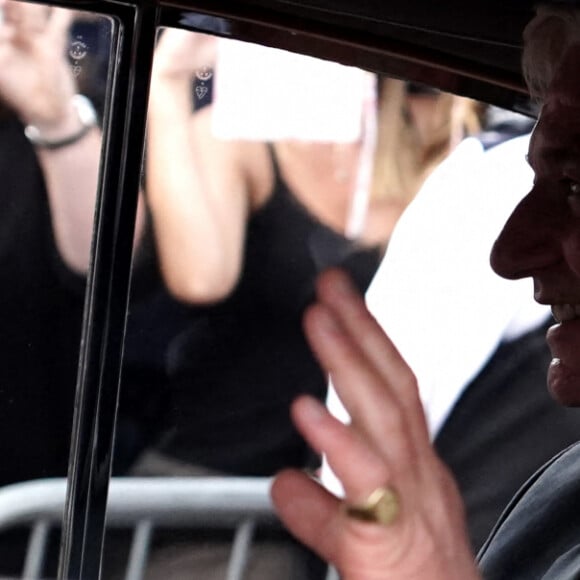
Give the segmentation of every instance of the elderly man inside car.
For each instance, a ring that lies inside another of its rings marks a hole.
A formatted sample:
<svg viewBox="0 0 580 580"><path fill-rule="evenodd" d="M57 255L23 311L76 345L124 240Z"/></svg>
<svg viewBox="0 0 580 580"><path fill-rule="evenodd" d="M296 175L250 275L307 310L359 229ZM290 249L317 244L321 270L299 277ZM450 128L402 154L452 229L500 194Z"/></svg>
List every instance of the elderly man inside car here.
<svg viewBox="0 0 580 580"><path fill-rule="evenodd" d="M320 404L306 397L298 399L292 408L295 423L312 446L325 454L344 486L347 499L342 503L305 475L291 470L278 475L272 491L279 513L291 531L337 567L344 580L407 579L552 579L578 578L580 571L580 549L578 511L580 498L580 447L572 446L542 468L517 495L479 555L479 569L467 543L462 504L453 479L431 447L416 389L416 380L387 337L368 314L361 299L341 272L329 271L318 280L318 301L305 315L306 332L323 368L327 370L353 422L348 427L332 418ZM566 405L580 405L580 325L577 318L580 291L580 79L577 72L580 61L580 13L568 8L540 10L525 32L524 69L530 91L543 102L540 117L530 143L528 159L536 175L532 190L514 210L492 250L492 264L497 273L509 279L533 277L536 301L550 305L558 324L547 333L553 357L548 374L548 386L556 399Z"/></svg>

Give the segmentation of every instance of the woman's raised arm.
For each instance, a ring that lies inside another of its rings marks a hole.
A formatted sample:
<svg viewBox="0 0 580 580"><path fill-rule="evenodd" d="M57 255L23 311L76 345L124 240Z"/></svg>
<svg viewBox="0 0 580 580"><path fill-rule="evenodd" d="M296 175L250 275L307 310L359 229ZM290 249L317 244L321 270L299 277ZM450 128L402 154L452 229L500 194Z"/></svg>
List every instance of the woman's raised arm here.
<svg viewBox="0 0 580 580"><path fill-rule="evenodd" d="M4 12L4 21L0 25L0 98L20 119L24 124L35 128L35 150L43 173L48 195L55 240L64 262L75 271L82 273L86 271L89 263L101 146L101 132L96 123L82 119L77 106L76 83L66 56L68 33L74 11L10 0L0 2ZM47 146L46 143L62 143L58 146Z"/></svg>
<svg viewBox="0 0 580 580"><path fill-rule="evenodd" d="M168 288L178 299L193 303L208 303L226 297L237 281L242 264L244 235L249 208L248 194L239 142L215 140L211 130L211 105L194 114L192 110L193 81L196 71L212 67L215 59L216 39L208 35L168 29L164 31L159 42L154 63L149 113L146 185L147 197L151 209L162 271Z"/></svg>

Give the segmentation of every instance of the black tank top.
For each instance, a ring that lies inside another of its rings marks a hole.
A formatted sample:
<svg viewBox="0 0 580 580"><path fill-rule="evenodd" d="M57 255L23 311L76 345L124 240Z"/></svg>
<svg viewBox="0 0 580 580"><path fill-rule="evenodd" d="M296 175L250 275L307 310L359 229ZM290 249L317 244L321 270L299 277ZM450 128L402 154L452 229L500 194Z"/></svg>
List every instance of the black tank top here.
<svg viewBox="0 0 580 580"><path fill-rule="evenodd" d="M283 180L274 153L270 147L275 177L273 192L267 202L251 216L247 228L243 270L238 285L228 299L214 307L189 309L190 324L170 344L168 359L172 400L171 422L174 427L160 448L163 452L179 459L236 474L269 475L285 465L304 466L308 456L306 447L292 426L289 416L289 403L300 393L309 393L321 399L325 397L327 380L318 367L303 335L301 321L303 310L314 297L314 283L318 273L331 266L340 266L348 270L361 291L366 289L380 262L380 248L364 248L321 223L296 199Z"/></svg>

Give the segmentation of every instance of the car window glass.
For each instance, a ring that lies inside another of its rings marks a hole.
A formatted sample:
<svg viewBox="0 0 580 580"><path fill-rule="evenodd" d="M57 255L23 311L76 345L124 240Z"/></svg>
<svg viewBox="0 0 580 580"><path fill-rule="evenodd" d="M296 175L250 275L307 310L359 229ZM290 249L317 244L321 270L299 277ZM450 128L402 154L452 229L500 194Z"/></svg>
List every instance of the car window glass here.
<svg viewBox="0 0 580 580"><path fill-rule="evenodd" d="M95 14L24 2L8 1L0 6L0 267L2 281L0 295L1 325L0 400L1 446L0 487L47 478L64 478L67 472L86 276L89 262L93 218L101 153L101 127L108 88L109 61L112 25L108 18ZM27 531L3 532L0 541L0 576L18 575L27 541ZM46 564L53 570L56 558L56 541ZM26 506L24 496L14 499L12 504Z"/></svg>
<svg viewBox="0 0 580 580"><path fill-rule="evenodd" d="M109 518L125 529L109 531L104 567L108 578L120 574L130 562L131 526L142 520L144 537L152 541L147 570L154 577L183 559L184 573L206 578L225 573L236 522L251 515L269 521L268 479L283 466L319 470L320 458L307 448L290 422L290 402L301 392L325 400L327 384L303 336L300 318L314 296L316 274L332 266L346 269L362 292L368 287L380 263L396 220L427 176L449 151L456 132L477 131L479 110L473 103L399 80L331 62L258 45L165 27L160 31L152 77L141 201L146 215L135 252L116 438L114 476L130 476L118 482L134 493L136 511L128 516L120 505L109 505ZM292 566L310 567L310 559L276 526L257 527L264 538L265 556L254 565L279 570L283 561L292 578L301 577ZM461 108L460 126L454 127L451 116Z"/></svg>

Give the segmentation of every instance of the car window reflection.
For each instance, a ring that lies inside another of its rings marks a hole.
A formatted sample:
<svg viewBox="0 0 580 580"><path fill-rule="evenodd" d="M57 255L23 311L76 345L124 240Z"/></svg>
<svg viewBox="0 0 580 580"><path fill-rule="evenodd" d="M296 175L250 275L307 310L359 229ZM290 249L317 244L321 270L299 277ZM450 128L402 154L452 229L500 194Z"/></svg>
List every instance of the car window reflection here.
<svg viewBox="0 0 580 580"><path fill-rule="evenodd" d="M0 404L1 444L0 486L42 478L66 477L67 469L86 275L89 262L93 217L101 149L100 125L107 86L110 28L109 19L45 5L8 1L1 4L0 43L0 271L2 281L0 293L1 325ZM0 536L0 575L18 574L28 535L8 531Z"/></svg>

